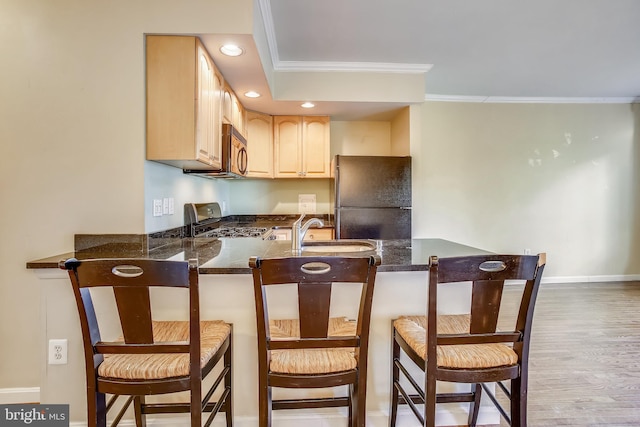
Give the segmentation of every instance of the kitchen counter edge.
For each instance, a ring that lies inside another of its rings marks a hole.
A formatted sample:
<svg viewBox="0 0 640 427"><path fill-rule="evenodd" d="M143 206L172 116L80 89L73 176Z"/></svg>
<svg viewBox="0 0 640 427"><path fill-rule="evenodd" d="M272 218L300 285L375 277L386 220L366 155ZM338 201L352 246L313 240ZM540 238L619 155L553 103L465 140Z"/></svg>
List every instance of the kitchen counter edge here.
<svg viewBox="0 0 640 427"><path fill-rule="evenodd" d="M27 262L26 269L47 269L58 268L59 262L71 258L85 259L100 258L141 258L183 260L197 258L200 274L250 274L251 270L248 265L248 261L251 256L258 256L266 258L291 256L289 241L268 241L252 238L233 239L197 238L184 238L177 242L147 251L125 245L105 245L75 252L69 252ZM325 255L366 256L377 253L383 261L377 270L380 272L424 271L428 269L428 260L432 254L440 257L459 256L490 253L489 251L442 239L421 238L408 240L381 240L381 250L362 253L358 255L332 254Z"/></svg>

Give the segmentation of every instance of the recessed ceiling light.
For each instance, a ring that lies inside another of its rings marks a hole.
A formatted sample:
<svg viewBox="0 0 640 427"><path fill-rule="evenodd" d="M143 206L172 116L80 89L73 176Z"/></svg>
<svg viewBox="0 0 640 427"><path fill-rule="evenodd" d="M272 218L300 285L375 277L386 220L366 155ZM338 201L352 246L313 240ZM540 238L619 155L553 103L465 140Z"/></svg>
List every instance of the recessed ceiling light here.
<svg viewBox="0 0 640 427"><path fill-rule="evenodd" d="M226 44L221 47L220 50L222 53L228 56L238 56L243 54L243 49L239 47L236 45L230 44Z"/></svg>
<svg viewBox="0 0 640 427"><path fill-rule="evenodd" d="M246 97L253 98L257 98L261 96L261 94L254 91L249 91L244 94Z"/></svg>
<svg viewBox="0 0 640 427"><path fill-rule="evenodd" d="M311 108L315 107L315 104L314 104L310 102L306 102L302 104L301 103L301 107L306 108Z"/></svg>

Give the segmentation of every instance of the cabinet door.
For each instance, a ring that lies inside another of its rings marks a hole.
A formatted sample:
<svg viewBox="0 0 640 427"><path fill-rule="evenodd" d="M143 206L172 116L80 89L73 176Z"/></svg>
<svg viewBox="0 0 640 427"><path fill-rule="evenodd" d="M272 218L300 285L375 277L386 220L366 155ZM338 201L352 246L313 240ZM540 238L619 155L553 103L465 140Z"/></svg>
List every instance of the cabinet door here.
<svg viewBox="0 0 640 427"><path fill-rule="evenodd" d="M196 106L194 100L197 96L197 78L199 63L197 56L196 41L194 37L160 36L146 36L146 154L148 160L158 161L178 167L185 165L195 167L203 164L196 160L197 156L195 137Z"/></svg>
<svg viewBox="0 0 640 427"><path fill-rule="evenodd" d="M233 118L232 122L234 126L242 135L246 135L244 123L245 115L244 108L238 99L237 96L233 95L232 100Z"/></svg>
<svg viewBox="0 0 640 427"><path fill-rule="evenodd" d="M212 65L207 53L201 44L197 42L197 89L196 98L197 102L196 115L196 155L198 160L206 164L211 164L212 160L210 153L213 148L214 118L214 95L213 91L214 83L214 73Z"/></svg>
<svg viewBox="0 0 640 427"><path fill-rule="evenodd" d="M274 177L279 178L298 178L302 177L301 163L302 157L302 147L301 143L302 137L302 118L299 116L273 116L274 123L273 127L274 131Z"/></svg>
<svg viewBox="0 0 640 427"><path fill-rule="evenodd" d="M210 57L202 45L198 42L197 50L198 54L198 89L197 93L196 134L197 159L215 169L221 167L221 96L223 85L222 77L217 71Z"/></svg>
<svg viewBox="0 0 640 427"><path fill-rule="evenodd" d="M333 234L334 228L310 228L305 235L304 240L333 240Z"/></svg>
<svg viewBox="0 0 640 427"><path fill-rule="evenodd" d="M213 133L210 143L209 153L212 164L214 168L222 168L222 107L224 92L224 80L221 74L210 59L214 71L213 75L212 96L212 115L213 127L212 125Z"/></svg>
<svg viewBox="0 0 640 427"><path fill-rule="evenodd" d="M251 111L246 111L246 118L247 123L246 128L248 159L248 177L273 178L273 119L271 115L264 114Z"/></svg>
<svg viewBox="0 0 640 427"><path fill-rule="evenodd" d="M303 145L302 152L302 168L303 176L307 178L326 178L330 177L330 118L327 116L304 116L302 124L302 141Z"/></svg>
<svg viewBox="0 0 640 427"><path fill-rule="evenodd" d="M233 125L242 135L246 136L245 111L243 106L229 85L225 83L223 92L222 111L222 119L223 123L228 123Z"/></svg>
<svg viewBox="0 0 640 427"><path fill-rule="evenodd" d="M232 90L228 85L224 85L223 98L222 117L223 123L229 123L229 124L233 123Z"/></svg>

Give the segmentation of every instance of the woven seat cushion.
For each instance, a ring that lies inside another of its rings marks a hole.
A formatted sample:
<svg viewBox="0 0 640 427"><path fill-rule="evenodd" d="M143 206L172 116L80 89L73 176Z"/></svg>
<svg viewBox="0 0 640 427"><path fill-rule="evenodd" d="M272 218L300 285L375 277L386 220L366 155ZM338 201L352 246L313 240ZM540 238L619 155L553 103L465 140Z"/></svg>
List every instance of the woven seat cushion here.
<svg viewBox="0 0 640 427"><path fill-rule="evenodd" d="M112 354L104 356L104 360L98 368L98 375L102 377L132 380L157 379L185 376L189 375L189 354ZM230 325L221 321L201 321L201 367L208 363L224 341L229 336L231 329ZM153 321L153 328L154 341L158 343L162 342L189 341L189 321Z"/></svg>
<svg viewBox="0 0 640 427"><path fill-rule="evenodd" d="M298 349L276 350L271 351L270 371L275 373L298 374L317 374L342 372L355 369L358 365L352 348L338 348L334 349ZM270 335L273 340L299 338L299 319L287 319L285 320L270 320ZM328 336L356 336L356 321L350 321L344 318L330 318Z"/></svg>
<svg viewBox="0 0 640 427"><path fill-rule="evenodd" d="M518 360L517 354L507 345L498 343L490 344L440 345L437 348L437 363L439 367L454 369L477 369L516 365ZM397 332L422 359L426 361L426 329L427 321L426 316L402 316L393 323ZM470 315L438 315L438 334L452 334L469 333Z"/></svg>

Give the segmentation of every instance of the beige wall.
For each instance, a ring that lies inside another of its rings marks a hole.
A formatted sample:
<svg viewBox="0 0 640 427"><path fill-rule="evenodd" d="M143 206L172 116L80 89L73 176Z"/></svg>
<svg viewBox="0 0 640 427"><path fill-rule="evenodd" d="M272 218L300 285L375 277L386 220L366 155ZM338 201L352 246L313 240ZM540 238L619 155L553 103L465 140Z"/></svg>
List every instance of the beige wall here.
<svg viewBox="0 0 640 427"><path fill-rule="evenodd" d="M330 210L330 201L329 197L331 181L327 179L279 179L275 180L255 179L247 179L231 183L233 196L231 202L232 209L235 214L295 214L299 212L298 205L298 194L316 194L316 214L327 214Z"/></svg>
<svg viewBox="0 0 640 427"><path fill-rule="evenodd" d="M624 274L640 277L640 228L638 174L640 155L640 104L491 104L428 102L421 106L421 136L415 142L420 153L419 166L414 173L414 236L440 237L498 252L522 253L526 247L533 252L547 251L548 261L544 276L583 279L622 278Z"/></svg>
<svg viewBox="0 0 640 427"><path fill-rule="evenodd" d="M367 155L380 156L391 155L391 124L387 121L361 121L353 122L335 121L331 123L331 152L332 156L338 155Z"/></svg>
<svg viewBox="0 0 640 427"><path fill-rule="evenodd" d="M145 232L144 87L144 67L143 34L147 32L172 33L252 33L253 0L192 0L187 4L170 0L157 0L89 2L82 0L1 0L0 5L0 50L3 56L0 72L0 201L2 208L0 262L0 389L38 386L41 363L39 279L24 267L27 261L72 250L74 233L141 233Z"/></svg>
<svg viewBox="0 0 640 427"><path fill-rule="evenodd" d="M390 123L390 139L391 143L390 150L390 155L395 156L405 156L410 155L411 121L411 107L406 107L401 110L393 119Z"/></svg>

